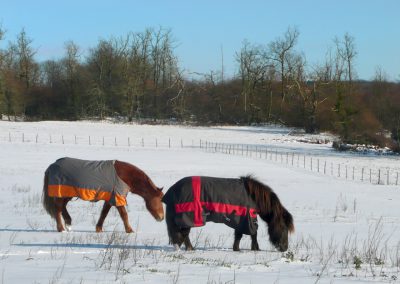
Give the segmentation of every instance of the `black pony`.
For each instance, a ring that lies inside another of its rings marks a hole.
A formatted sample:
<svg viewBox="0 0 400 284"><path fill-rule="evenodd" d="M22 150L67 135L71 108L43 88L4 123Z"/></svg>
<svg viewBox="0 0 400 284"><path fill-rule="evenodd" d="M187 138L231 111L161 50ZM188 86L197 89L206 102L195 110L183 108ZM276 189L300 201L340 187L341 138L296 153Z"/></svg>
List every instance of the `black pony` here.
<svg viewBox="0 0 400 284"><path fill-rule="evenodd" d="M166 220L170 241L177 249L184 243L187 251L194 249L189 238L190 228L202 226L208 221L225 224L235 229L235 238L233 246L233 251L239 251L239 245L243 234L251 235L251 250L259 250L257 239L257 215L268 224L268 231L271 243L280 251L286 251L288 247L288 234L294 231L293 219L291 214L287 211L271 188L250 176L233 179L209 177L192 176L183 178L173 185L163 197L163 201L166 205Z"/></svg>

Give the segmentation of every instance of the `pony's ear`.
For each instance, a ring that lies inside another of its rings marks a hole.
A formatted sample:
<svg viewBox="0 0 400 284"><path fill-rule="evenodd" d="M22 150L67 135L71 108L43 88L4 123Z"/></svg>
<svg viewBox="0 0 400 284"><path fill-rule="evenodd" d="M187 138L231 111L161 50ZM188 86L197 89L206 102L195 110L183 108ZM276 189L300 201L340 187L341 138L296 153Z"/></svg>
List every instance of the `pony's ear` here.
<svg viewBox="0 0 400 284"><path fill-rule="evenodd" d="M163 187L159 188L157 189L162 192L163 191Z"/></svg>

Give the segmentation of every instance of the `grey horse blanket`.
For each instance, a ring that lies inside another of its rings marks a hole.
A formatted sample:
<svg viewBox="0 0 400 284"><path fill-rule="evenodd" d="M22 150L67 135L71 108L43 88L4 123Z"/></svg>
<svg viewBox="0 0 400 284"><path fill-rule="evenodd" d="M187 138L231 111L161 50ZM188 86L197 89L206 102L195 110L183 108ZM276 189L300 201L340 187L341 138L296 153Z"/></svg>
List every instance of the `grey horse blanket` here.
<svg viewBox="0 0 400 284"><path fill-rule="evenodd" d="M180 227L193 227L204 226L206 222L210 221L218 223L223 223L232 228L244 234L252 235L256 233L258 228L257 219L257 206L246 190L244 182L240 179L215 178L215 177L194 176L184 178L180 180L170 188L164 196L163 201L167 206L167 210L173 210L175 223Z"/></svg>
<svg viewBox="0 0 400 284"><path fill-rule="evenodd" d="M71 158L61 158L49 166L47 170L48 176L48 190L49 196L56 197L78 197L84 200L94 201L103 200L107 201L116 206L126 205L126 196L130 189L128 185L118 177L114 165L115 160L95 161L83 160Z"/></svg>

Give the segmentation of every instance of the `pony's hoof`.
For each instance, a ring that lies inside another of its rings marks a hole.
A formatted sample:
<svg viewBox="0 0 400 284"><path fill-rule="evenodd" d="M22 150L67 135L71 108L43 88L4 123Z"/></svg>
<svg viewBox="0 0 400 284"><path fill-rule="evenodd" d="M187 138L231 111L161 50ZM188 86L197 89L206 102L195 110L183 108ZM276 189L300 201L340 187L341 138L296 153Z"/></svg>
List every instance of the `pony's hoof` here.
<svg viewBox="0 0 400 284"><path fill-rule="evenodd" d="M66 231L71 232L72 230L72 226L68 225L66 225Z"/></svg>
<svg viewBox="0 0 400 284"><path fill-rule="evenodd" d="M126 228L126 233L133 233L134 232L132 228L128 228L127 230Z"/></svg>
<svg viewBox="0 0 400 284"><path fill-rule="evenodd" d="M97 227L96 225L96 232L99 233L103 232L103 231L102 227Z"/></svg>
<svg viewBox="0 0 400 284"><path fill-rule="evenodd" d="M175 251L180 251L180 247L176 244L174 244L174 247Z"/></svg>

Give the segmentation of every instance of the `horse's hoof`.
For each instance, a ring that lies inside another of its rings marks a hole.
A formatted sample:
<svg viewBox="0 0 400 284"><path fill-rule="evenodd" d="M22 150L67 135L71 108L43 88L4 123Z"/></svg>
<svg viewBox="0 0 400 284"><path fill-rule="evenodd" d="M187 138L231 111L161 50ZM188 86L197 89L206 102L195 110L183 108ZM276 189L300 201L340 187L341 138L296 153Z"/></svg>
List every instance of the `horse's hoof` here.
<svg viewBox="0 0 400 284"><path fill-rule="evenodd" d="M180 249L179 245L175 244L174 243L174 247L175 251L180 251Z"/></svg>
<svg viewBox="0 0 400 284"><path fill-rule="evenodd" d="M99 233L103 232L103 231L102 227L96 227L96 232Z"/></svg>
<svg viewBox="0 0 400 284"><path fill-rule="evenodd" d="M126 229L126 233L133 233L134 232L132 228L128 228L130 229Z"/></svg>
<svg viewBox="0 0 400 284"><path fill-rule="evenodd" d="M72 232L72 226L68 225L66 225L66 231L70 232L71 230Z"/></svg>

